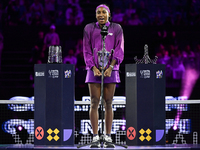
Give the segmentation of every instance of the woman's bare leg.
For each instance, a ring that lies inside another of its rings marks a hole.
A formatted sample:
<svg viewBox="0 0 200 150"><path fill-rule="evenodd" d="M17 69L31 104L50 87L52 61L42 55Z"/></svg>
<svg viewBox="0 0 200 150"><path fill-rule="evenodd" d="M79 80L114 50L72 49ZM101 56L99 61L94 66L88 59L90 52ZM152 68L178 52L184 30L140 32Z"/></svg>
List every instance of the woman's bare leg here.
<svg viewBox="0 0 200 150"><path fill-rule="evenodd" d="M110 83L108 84L104 84L104 96L105 104L104 102L105 108L105 116L106 134L111 134L111 131L113 119L113 115L112 104L113 98L115 91L116 84L114 83Z"/></svg>
<svg viewBox="0 0 200 150"><path fill-rule="evenodd" d="M100 84L96 83L90 83L88 84L89 90L89 91L91 99L90 111L89 114L92 127L93 131L93 134L98 134L98 117L99 119L98 109L100 98L101 88Z"/></svg>

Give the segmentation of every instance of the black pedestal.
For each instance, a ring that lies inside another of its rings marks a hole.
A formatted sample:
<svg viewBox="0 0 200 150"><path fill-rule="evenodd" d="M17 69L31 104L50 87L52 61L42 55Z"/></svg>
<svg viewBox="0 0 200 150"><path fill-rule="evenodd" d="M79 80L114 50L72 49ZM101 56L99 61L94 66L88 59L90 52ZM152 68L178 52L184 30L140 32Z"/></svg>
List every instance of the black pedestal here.
<svg viewBox="0 0 200 150"><path fill-rule="evenodd" d="M35 67L34 93L35 99L35 110L34 114L35 126L35 132L34 145L74 145L74 91L74 79L75 74L74 65L68 64L36 64Z"/></svg>
<svg viewBox="0 0 200 150"><path fill-rule="evenodd" d="M159 64L127 64L125 69L126 73L126 130L127 132L126 143L128 146L135 145L165 145L165 65Z"/></svg>

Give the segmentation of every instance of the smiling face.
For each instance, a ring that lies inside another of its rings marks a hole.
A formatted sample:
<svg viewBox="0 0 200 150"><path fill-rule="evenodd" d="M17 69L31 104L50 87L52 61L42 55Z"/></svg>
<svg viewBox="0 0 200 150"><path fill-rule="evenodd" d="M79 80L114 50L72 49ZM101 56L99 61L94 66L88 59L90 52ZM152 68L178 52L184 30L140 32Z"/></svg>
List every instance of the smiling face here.
<svg viewBox="0 0 200 150"><path fill-rule="evenodd" d="M96 18L101 28L103 24L104 25L107 21L108 23L108 17L109 19L110 15L107 9L103 7L99 7L96 12Z"/></svg>

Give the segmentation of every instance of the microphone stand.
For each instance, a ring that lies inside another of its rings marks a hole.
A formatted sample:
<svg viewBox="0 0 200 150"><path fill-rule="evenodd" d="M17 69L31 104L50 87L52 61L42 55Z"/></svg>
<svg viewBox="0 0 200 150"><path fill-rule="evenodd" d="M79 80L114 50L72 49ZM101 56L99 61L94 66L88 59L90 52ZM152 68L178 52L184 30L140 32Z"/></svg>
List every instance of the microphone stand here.
<svg viewBox="0 0 200 150"><path fill-rule="evenodd" d="M103 93L104 89L104 70L105 72L104 67L104 54L106 53L104 53L106 50L105 45L105 41L106 35L102 35L103 43L102 56L103 60L102 63L102 67L101 74L102 72L101 81L101 135L99 141L100 141L101 147L103 147L103 144L101 144L102 143L106 142L112 144L126 148L128 148L128 147L127 145L123 145L111 142L105 141L104 134L103 135L104 128L103 121L104 117L103 108L104 92Z"/></svg>
<svg viewBox="0 0 200 150"><path fill-rule="evenodd" d="M119 146L121 146L125 148L129 147L127 145L123 145L111 142L105 141L104 134L103 135L104 127L103 121L104 119L103 105L104 95L104 91L103 93L104 89L104 55L105 57L104 52L106 51L105 44L105 40L107 33L102 33L103 44L102 55L102 65L101 74L102 72L101 81L101 98L100 96L101 100L101 134L99 140L95 142L93 142L86 144L77 146L77 148L78 148L89 145L99 142L100 142L101 146L101 148L103 147L103 143L105 142L113 144Z"/></svg>
<svg viewBox="0 0 200 150"><path fill-rule="evenodd" d="M106 36L104 35L102 35L103 42L102 57L102 66L101 75L102 73L101 80L101 133L99 141L100 140L101 148L102 146L103 148L103 144L101 144L102 143L106 142L105 141L104 134L103 135L104 127L104 122L103 124L104 117L103 106L104 94L103 90L104 92L104 56L105 52L104 54L105 50L105 40Z"/></svg>

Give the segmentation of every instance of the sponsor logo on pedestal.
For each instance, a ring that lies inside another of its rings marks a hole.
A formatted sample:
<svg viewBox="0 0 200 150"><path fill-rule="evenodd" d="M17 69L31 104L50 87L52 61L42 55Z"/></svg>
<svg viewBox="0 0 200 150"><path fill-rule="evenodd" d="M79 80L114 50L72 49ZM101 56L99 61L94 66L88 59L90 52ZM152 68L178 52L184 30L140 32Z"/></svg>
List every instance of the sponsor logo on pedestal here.
<svg viewBox="0 0 200 150"><path fill-rule="evenodd" d="M45 76L45 72L35 72L35 77L40 77Z"/></svg>
<svg viewBox="0 0 200 150"><path fill-rule="evenodd" d="M146 138L147 141L150 141L152 138L150 135L152 131L148 128L146 131L143 129L142 129L138 132L142 135L138 138L143 142ZM144 135L146 132L147 136L144 136Z"/></svg>
<svg viewBox="0 0 200 150"><path fill-rule="evenodd" d="M136 77L136 72L126 72L126 77Z"/></svg>
<svg viewBox="0 0 200 150"><path fill-rule="evenodd" d="M44 131L42 127L40 126L38 126L35 130L35 136L37 140L39 140L43 139L44 135Z"/></svg>
<svg viewBox="0 0 200 150"><path fill-rule="evenodd" d="M140 70L140 74L141 74L140 78L145 78L143 79L150 78L150 70Z"/></svg>
<svg viewBox="0 0 200 150"><path fill-rule="evenodd" d="M49 75L49 78L58 78L59 76L59 70L50 70L48 71Z"/></svg>
<svg viewBox="0 0 200 150"><path fill-rule="evenodd" d="M71 78L71 70L66 70L65 72L64 70L65 78Z"/></svg>
<svg viewBox="0 0 200 150"><path fill-rule="evenodd" d="M58 136L59 131L60 132L57 128L54 130L53 131L50 127L47 131L47 133L50 135L46 138L50 141L54 140L57 141L61 138Z"/></svg>
<svg viewBox="0 0 200 150"><path fill-rule="evenodd" d="M63 141L66 141L71 137L72 133L72 129L63 129Z"/></svg>
<svg viewBox="0 0 200 150"><path fill-rule="evenodd" d="M158 142L164 137L164 133L166 131L163 129L158 129L160 130L156 130L156 142Z"/></svg>
<svg viewBox="0 0 200 150"><path fill-rule="evenodd" d="M127 138L130 140L134 140L136 136L136 132L135 128L131 127L130 126L127 130Z"/></svg>
<svg viewBox="0 0 200 150"><path fill-rule="evenodd" d="M156 70L156 78L162 78L163 76L163 71L162 70L158 70L157 72Z"/></svg>

